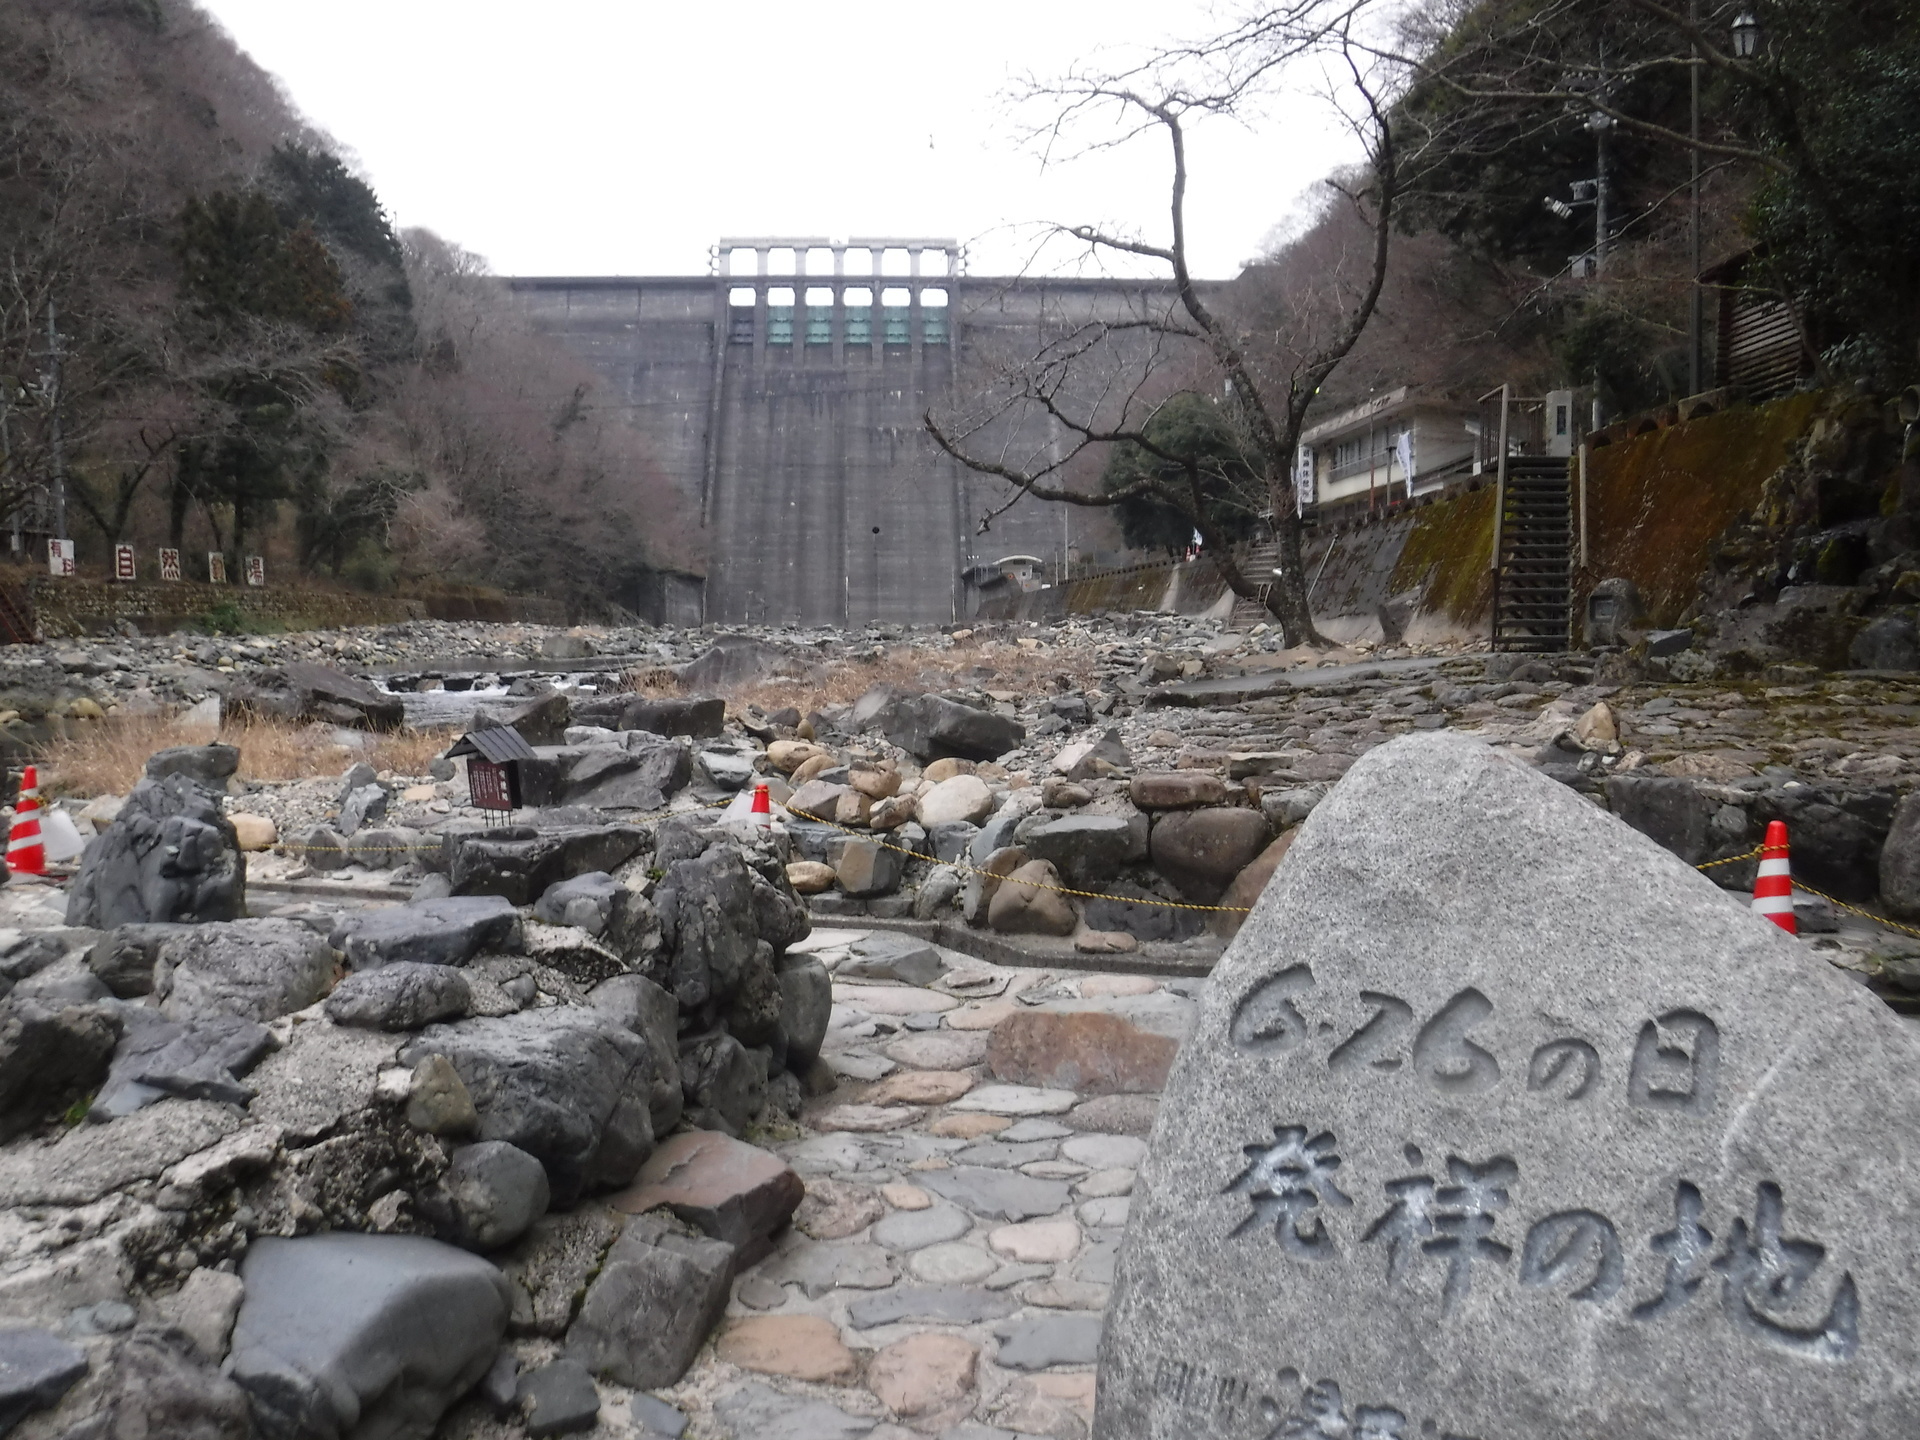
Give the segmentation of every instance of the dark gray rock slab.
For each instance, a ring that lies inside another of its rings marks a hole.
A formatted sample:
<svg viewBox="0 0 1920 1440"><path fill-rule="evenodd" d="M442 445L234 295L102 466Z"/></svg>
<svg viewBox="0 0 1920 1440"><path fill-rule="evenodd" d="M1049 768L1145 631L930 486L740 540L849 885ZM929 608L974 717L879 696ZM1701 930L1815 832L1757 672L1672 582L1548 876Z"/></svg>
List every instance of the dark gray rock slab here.
<svg viewBox="0 0 1920 1440"><path fill-rule="evenodd" d="M527 1435L535 1438L588 1431L596 1426L600 1409L600 1399L592 1378L586 1368L576 1361L562 1358L528 1371L518 1377L516 1393L524 1412Z"/></svg>
<svg viewBox="0 0 1920 1440"><path fill-rule="evenodd" d="M569 1207L584 1191L623 1184L631 1179L654 1146L647 1096L652 1072L646 1041L609 1013L589 1006L556 1006L429 1027L400 1052L400 1063L411 1066L433 1054L445 1055L467 1087L480 1117L480 1139L505 1141L535 1156L546 1168L555 1204Z"/></svg>
<svg viewBox="0 0 1920 1440"><path fill-rule="evenodd" d="M303 715L335 725L384 730L398 729L404 722L404 706L398 697L384 693L368 681L347 675L333 668L309 662L293 662L284 667L284 683L298 698ZM270 684L271 671L262 674Z"/></svg>
<svg viewBox="0 0 1920 1440"><path fill-rule="evenodd" d="M1920 671L1920 632L1911 616L1887 615L1869 622L1853 640L1849 653L1849 661L1855 668L1886 671Z"/></svg>
<svg viewBox="0 0 1920 1440"><path fill-rule="evenodd" d="M0 1330L0 1434L6 1433L32 1412L52 1406L89 1370L86 1352L66 1343L42 1328Z"/></svg>
<svg viewBox="0 0 1920 1440"><path fill-rule="evenodd" d="M656 737L658 743L646 744L535 747L537 759L520 762L524 795L528 805L585 807L596 810L657 810L692 779L692 751L683 743Z"/></svg>
<svg viewBox="0 0 1920 1440"><path fill-rule="evenodd" d="M621 707L615 728L622 730L637 730L673 737L714 738L723 732L725 720L725 700L711 695L653 699L632 698Z"/></svg>
<svg viewBox="0 0 1920 1440"><path fill-rule="evenodd" d="M418 1029L434 1022L464 1016L471 1002L471 987L466 973L456 966L399 961L352 973L339 983L323 1004L326 1013L336 1024L395 1031Z"/></svg>
<svg viewBox="0 0 1920 1440"><path fill-rule="evenodd" d="M1879 858L1878 877L1881 898L1894 915L1908 918L1920 916L1920 795L1911 794L1899 802Z"/></svg>
<svg viewBox="0 0 1920 1440"><path fill-rule="evenodd" d="M144 779L137 783L108 830L87 848L69 893L67 923L106 930L124 924L175 921L194 923L235 919L245 913L245 868L232 825L224 814L219 799L186 774L175 773L161 780Z"/></svg>
<svg viewBox="0 0 1920 1440"><path fill-rule="evenodd" d="M922 1172L916 1182L982 1218L1016 1221L1055 1214L1067 1206L1070 1192L1066 1184L988 1168L960 1166L945 1170Z"/></svg>
<svg viewBox="0 0 1920 1440"><path fill-rule="evenodd" d="M1577 795L1467 737L1429 732L1369 751L1317 809L1202 992L1197 1029L1180 1051L1136 1185L1102 1350L1095 1436L1115 1440L1206 1428L1183 1374L1237 1387L1298 1427L1362 1424L1487 1437L1548 1429L1563 1440L1713 1440L1813 1433L1850 1440L1912 1432L1920 1422L1920 1326L1920 1211L1888 1203L1920 1164L1920 1137L1904 1119L1920 1098L1920 1037L1871 996L1666 851ZM1275 1387L1277 1357L1299 1378Z"/></svg>
<svg viewBox="0 0 1920 1440"><path fill-rule="evenodd" d="M888 740L924 761L942 758L990 761L1018 747L1025 739L1025 729L1015 720L935 695L922 695L891 702L879 721Z"/></svg>
<svg viewBox="0 0 1920 1440"><path fill-rule="evenodd" d="M229 1372L250 1397L263 1432L271 1436L375 1435L426 1440L446 1408L487 1373L505 1330L512 1296L505 1278L492 1264L463 1250L417 1236L330 1233L294 1239L264 1237L254 1240L241 1267L246 1293L234 1329Z"/></svg>
<svg viewBox="0 0 1920 1440"><path fill-rule="evenodd" d="M364 970L402 961L425 965L460 966L483 951L496 952L514 950L521 920L513 904L499 895L453 897L343 915L330 938L334 947L344 952L352 969Z"/></svg>
<svg viewBox="0 0 1920 1440"><path fill-rule="evenodd" d="M967 1325L1002 1319L1016 1312L1020 1303L1007 1292L952 1286L922 1287L902 1286L855 1300L848 1306L849 1322L857 1330L904 1322Z"/></svg>
<svg viewBox="0 0 1920 1440"><path fill-rule="evenodd" d="M332 981L335 961L327 942L304 924L291 919L257 918L184 927L162 940L155 968L153 998L167 1018L184 1022L225 1014L264 1023L305 1008L321 998Z"/></svg>
<svg viewBox="0 0 1920 1440"><path fill-rule="evenodd" d="M118 1009L124 1028L105 1081L87 1114L95 1122L115 1119L167 1095L245 1105L256 1093L241 1080L273 1046L272 1035L263 1024L233 1016L215 1015L180 1024L145 1006L125 1005Z"/></svg>
<svg viewBox="0 0 1920 1440"><path fill-rule="evenodd" d="M631 825L571 825L552 829L518 826L456 832L447 842L449 876L456 896L501 896L515 905L530 905L555 884L594 871L614 871L648 847L651 838L645 829Z"/></svg>
<svg viewBox="0 0 1920 1440"><path fill-rule="evenodd" d="M721 1240L684 1234L657 1218L640 1215L631 1220L608 1254L567 1334L567 1353L594 1373L637 1388L661 1388L679 1382L725 1309L736 1247Z"/></svg>
<svg viewBox="0 0 1920 1440"><path fill-rule="evenodd" d="M792 663L787 653L776 646L749 636L724 636L716 639L711 647L694 660L676 669L681 685L689 691L703 692L723 689L767 678L783 667Z"/></svg>

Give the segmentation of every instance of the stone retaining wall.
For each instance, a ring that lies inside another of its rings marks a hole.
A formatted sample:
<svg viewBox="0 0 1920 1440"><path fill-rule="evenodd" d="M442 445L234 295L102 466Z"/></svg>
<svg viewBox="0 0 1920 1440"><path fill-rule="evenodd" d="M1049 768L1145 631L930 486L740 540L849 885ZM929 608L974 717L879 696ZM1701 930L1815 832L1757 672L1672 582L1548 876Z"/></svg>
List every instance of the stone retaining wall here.
<svg viewBox="0 0 1920 1440"><path fill-rule="evenodd" d="M43 635L50 638L109 632L124 621L149 634L202 624L210 614L221 611L230 628L237 613L239 626L265 629L298 630L389 624L419 619L472 620L565 624L564 613L558 603L541 597L496 596L450 592L419 598L380 596L282 586L217 586L204 583L116 582L37 575L24 581Z"/></svg>

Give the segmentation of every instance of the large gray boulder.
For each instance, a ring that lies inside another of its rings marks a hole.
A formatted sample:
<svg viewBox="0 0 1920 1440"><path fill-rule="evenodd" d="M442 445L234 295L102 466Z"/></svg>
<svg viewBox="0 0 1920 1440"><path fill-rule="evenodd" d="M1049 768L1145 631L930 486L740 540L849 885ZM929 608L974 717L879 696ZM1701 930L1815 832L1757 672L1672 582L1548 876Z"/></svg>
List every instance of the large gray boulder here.
<svg viewBox="0 0 1920 1440"><path fill-rule="evenodd" d="M1201 903L1215 903L1234 878L1264 850L1271 837L1265 816L1257 810L1223 807L1165 814L1153 824L1149 850L1154 868L1173 881L1189 899Z"/></svg>
<svg viewBox="0 0 1920 1440"><path fill-rule="evenodd" d="M486 1141L458 1148L433 1200L442 1203L456 1243L484 1253L512 1243L547 1212L551 1194L544 1169L537 1159L517 1147L501 1141Z"/></svg>
<svg viewBox="0 0 1920 1440"><path fill-rule="evenodd" d="M879 720L888 741L924 761L945 757L987 762L1018 747L1025 739L1025 729L1015 720L935 695L921 695L892 702Z"/></svg>
<svg viewBox="0 0 1920 1440"><path fill-rule="evenodd" d="M1901 800L1894 813L1889 833L1881 851L1878 868L1879 889L1883 902L1896 915L1907 918L1920 917L1920 793L1914 793Z"/></svg>
<svg viewBox="0 0 1920 1440"><path fill-rule="evenodd" d="M343 979L324 1002L327 1016L336 1024L394 1031L418 1029L433 1022L464 1016L472 999L468 975L458 967L401 961L358 972Z"/></svg>
<svg viewBox="0 0 1920 1440"><path fill-rule="evenodd" d="M597 1374L639 1389L656 1389L675 1384L685 1373L726 1307L736 1247L721 1240L685 1234L659 1218L641 1215L629 1221L590 1288L566 1337L567 1352Z"/></svg>
<svg viewBox="0 0 1920 1440"><path fill-rule="evenodd" d="M148 779L161 780L172 774L185 774L213 792L224 792L228 780L237 772L241 752L234 746L215 743L206 745L169 747L152 753L145 762L144 773Z"/></svg>
<svg viewBox="0 0 1920 1440"><path fill-rule="evenodd" d="M186 773L173 773L160 780L144 779L136 785L107 831L87 849L68 895L67 924L100 929L146 922L200 922L232 920L245 914L245 867L234 831L217 798Z"/></svg>
<svg viewBox="0 0 1920 1440"><path fill-rule="evenodd" d="M1019 842L1035 859L1050 860L1069 885L1083 887L1116 878L1137 846L1136 826L1144 827L1145 818L1108 815L1071 815L1020 828Z"/></svg>
<svg viewBox="0 0 1920 1440"><path fill-rule="evenodd" d="M228 1372L250 1397L261 1433L269 1440L330 1440L347 1436L384 1440L428 1440L444 1411L488 1371L504 1333L512 1302L507 1280L493 1264L453 1246L416 1236L329 1233L294 1239L260 1237L249 1248L241 1272L247 1289L234 1331Z"/></svg>
<svg viewBox="0 0 1920 1440"><path fill-rule="evenodd" d="M1100 1357L1097 1440L1229 1431L1289 1434L1554 1435L1562 1440L1722 1440L1813 1434L1845 1440L1913 1433L1919 1425L1920 1211L1902 1201L1920 1167L1920 1138L1906 1118L1920 1100L1920 1038L1852 979L1817 961L1710 881L1571 791L1465 737L1434 732L1398 740L1364 755L1312 816L1203 991L1197 1028L1180 1050L1137 1183Z"/></svg>
<svg viewBox="0 0 1920 1440"><path fill-rule="evenodd" d="M585 807L594 809L651 811L660 809L692 780L692 750L680 741L648 735L640 744L536 747L536 760L520 762L524 794L528 805Z"/></svg>
<svg viewBox="0 0 1920 1440"><path fill-rule="evenodd" d="M449 878L456 896L496 895L516 905L531 905L556 883L591 872L615 870L649 847L650 833L637 825L616 824L601 826L567 826L543 829L528 825L471 830L451 835L447 841Z"/></svg>
<svg viewBox="0 0 1920 1440"><path fill-rule="evenodd" d="M611 977L593 988L588 1002L614 1016L647 1041L652 1071L648 1100L654 1135L665 1136L676 1126L684 1110L678 1056L678 1007L674 996L644 976L630 973Z"/></svg>
<svg viewBox="0 0 1920 1440"><path fill-rule="evenodd" d="M478 954L515 949L521 921L513 902L498 895L451 897L344 915L330 937L332 945L344 952L352 969L367 970L399 962L444 966L464 964Z"/></svg>
<svg viewBox="0 0 1920 1440"><path fill-rule="evenodd" d="M650 956L661 944L659 921L651 903L643 894L624 885L605 872L590 872L550 886L533 908L536 918L549 924L577 927L600 939L630 962Z"/></svg>
<svg viewBox="0 0 1920 1440"><path fill-rule="evenodd" d="M684 1011L726 1002L742 986L755 962L760 941L752 873L737 848L717 844L695 858L674 863L656 889L654 900L660 917L665 943L670 953L669 984Z"/></svg>
<svg viewBox="0 0 1920 1440"><path fill-rule="evenodd" d="M567 1208L585 1191L615 1187L629 1181L653 1148L649 1095L653 1072L646 1040L609 1012L590 1006L557 1006L430 1027L399 1053L401 1063L412 1067L436 1053L449 1060L465 1085L479 1114L479 1139L505 1141L533 1155L546 1167L554 1203Z"/></svg>
<svg viewBox="0 0 1920 1440"><path fill-rule="evenodd" d="M169 1019L184 1022L219 1016L233 1016L265 1023L311 1005L326 993L334 974L334 954L326 941L300 922L287 919L261 918L182 927L161 941L154 971L153 999Z"/></svg>
<svg viewBox="0 0 1920 1440"><path fill-rule="evenodd" d="M803 1073L820 1054L829 1025L832 1007L832 981L823 964L811 955L795 955L782 958L778 974L781 997L781 1028L786 1038L788 1067L796 1073Z"/></svg>
<svg viewBox="0 0 1920 1440"><path fill-rule="evenodd" d="M59 1114L102 1083L121 1030L119 1018L106 1006L52 1006L22 996L0 1001L0 1143L39 1121Z"/></svg>

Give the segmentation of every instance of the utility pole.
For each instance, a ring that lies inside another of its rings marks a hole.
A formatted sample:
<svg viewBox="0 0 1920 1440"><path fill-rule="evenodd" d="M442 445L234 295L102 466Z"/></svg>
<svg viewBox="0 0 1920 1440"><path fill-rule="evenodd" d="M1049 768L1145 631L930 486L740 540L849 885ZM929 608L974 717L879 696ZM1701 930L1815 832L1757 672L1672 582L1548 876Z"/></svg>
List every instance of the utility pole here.
<svg viewBox="0 0 1920 1440"><path fill-rule="evenodd" d="M49 371L47 384L50 408L50 432L56 537L63 541L68 538L66 507L66 473L61 416L62 389L61 368L62 351L55 302L50 296L48 301Z"/></svg>
<svg viewBox="0 0 1920 1440"><path fill-rule="evenodd" d="M1701 155L1700 149L1701 111L1700 83L1701 63L1697 40L1690 40L1690 249L1689 394L1698 395L1704 390L1704 298L1700 278L1702 268ZM1699 24L1699 0L1689 0L1689 20L1691 29L1697 34Z"/></svg>

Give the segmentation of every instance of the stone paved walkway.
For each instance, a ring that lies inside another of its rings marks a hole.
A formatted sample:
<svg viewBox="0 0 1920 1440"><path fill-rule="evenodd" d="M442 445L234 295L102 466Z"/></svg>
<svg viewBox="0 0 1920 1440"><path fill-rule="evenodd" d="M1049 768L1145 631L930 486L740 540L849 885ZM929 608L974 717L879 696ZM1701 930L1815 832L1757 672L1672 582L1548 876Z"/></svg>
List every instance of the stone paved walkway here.
<svg viewBox="0 0 1920 1440"><path fill-rule="evenodd" d="M1117 1034L1185 1032L1200 981L997 968L951 951L936 952L950 969L926 986L848 976L848 970L888 971L904 944L885 933L820 930L807 942L836 973L836 1003L824 1057L840 1078L836 1090L809 1103L801 1136L770 1143L805 1177L809 1195L779 1251L739 1279L721 1332L685 1380L665 1395L692 1417L689 1437L747 1437L992 1440L1013 1436L1085 1437L1091 1422L1095 1349L1134 1177L1158 1100L1153 1094L1084 1094L1061 1087L997 1083L985 1064L992 1029L1023 1012L1121 1016L1128 1025Z"/></svg>

